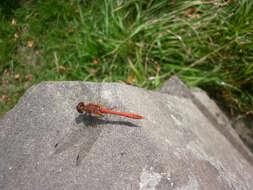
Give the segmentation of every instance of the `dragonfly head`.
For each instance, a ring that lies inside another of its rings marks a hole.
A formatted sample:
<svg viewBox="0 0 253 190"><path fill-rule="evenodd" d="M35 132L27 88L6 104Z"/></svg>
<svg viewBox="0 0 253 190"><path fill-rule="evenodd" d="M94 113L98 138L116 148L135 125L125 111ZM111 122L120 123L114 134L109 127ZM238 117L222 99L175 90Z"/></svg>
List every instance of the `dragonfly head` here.
<svg viewBox="0 0 253 190"><path fill-rule="evenodd" d="M85 106L84 102L80 102L76 107L76 108L79 113L83 113Z"/></svg>

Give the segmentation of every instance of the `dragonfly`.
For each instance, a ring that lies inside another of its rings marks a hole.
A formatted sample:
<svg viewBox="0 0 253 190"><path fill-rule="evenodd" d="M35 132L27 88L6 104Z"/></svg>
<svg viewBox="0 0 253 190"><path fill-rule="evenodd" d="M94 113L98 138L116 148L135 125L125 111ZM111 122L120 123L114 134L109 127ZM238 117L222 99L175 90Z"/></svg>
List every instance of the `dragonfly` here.
<svg viewBox="0 0 253 190"><path fill-rule="evenodd" d="M124 112L120 112L112 110L107 109L105 108L100 104L96 104L92 102L85 105L84 102L80 102L76 107L76 108L79 113L83 113L85 111L87 113L92 114L92 113L98 116L103 116L103 114L112 114L117 115L134 119L145 119L145 117L143 116L131 113Z"/></svg>
<svg viewBox="0 0 253 190"><path fill-rule="evenodd" d="M91 102L85 105L84 102L81 102L75 107L78 113L88 113L86 114L79 114L79 116L75 118L75 121L73 121L73 125L67 133L60 139L58 141L55 145L55 149L54 154L58 154L63 152L67 150L77 144L79 145L79 152L76 158L76 166L79 166L84 159L88 154L91 149L100 136L103 129L102 125L122 125L130 127L139 127L139 126L129 121L118 120L113 120L106 118L105 120L100 118L106 114L114 114L134 119L144 119L144 117L142 116L130 113L120 112L115 111L104 108L101 104L96 104L92 102L90 96L94 101L99 102L106 102L102 97L101 92L102 94L102 85L98 85L94 86L89 84L81 87L83 92L88 92L84 95L79 96L85 96L81 99L85 98L86 102ZM94 90L92 92L92 86ZM117 107L121 107L119 104ZM82 123L82 125L78 124Z"/></svg>

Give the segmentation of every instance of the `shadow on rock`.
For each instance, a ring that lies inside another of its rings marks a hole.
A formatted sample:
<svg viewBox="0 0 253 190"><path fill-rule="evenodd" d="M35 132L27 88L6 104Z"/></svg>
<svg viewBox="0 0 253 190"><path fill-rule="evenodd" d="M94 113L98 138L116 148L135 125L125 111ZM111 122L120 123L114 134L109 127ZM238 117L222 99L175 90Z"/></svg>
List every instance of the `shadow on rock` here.
<svg viewBox="0 0 253 190"><path fill-rule="evenodd" d="M93 145L97 140L100 135L101 132L104 125L117 125L131 127L140 127L140 126L128 121L113 121L108 119L104 119L104 117L99 118L97 117L92 116L88 114L83 114L78 116L75 120L76 124L78 124L83 123L84 125L83 126L77 125L73 126L70 130L59 142L55 144L55 150L54 154L58 154L72 147L76 144L80 142L81 142L79 146L80 149L78 154L76 158L76 166L80 165L82 160L87 156Z"/></svg>

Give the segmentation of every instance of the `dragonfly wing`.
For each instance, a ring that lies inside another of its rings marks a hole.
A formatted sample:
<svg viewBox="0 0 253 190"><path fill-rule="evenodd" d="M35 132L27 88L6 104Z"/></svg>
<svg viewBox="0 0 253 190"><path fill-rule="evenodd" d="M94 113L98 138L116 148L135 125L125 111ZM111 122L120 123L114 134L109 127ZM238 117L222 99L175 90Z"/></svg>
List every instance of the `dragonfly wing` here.
<svg viewBox="0 0 253 190"><path fill-rule="evenodd" d="M100 135L102 128L101 130L101 126L99 127L92 125L94 126L87 126L86 129L82 135L82 144L81 144L79 153L76 159L76 165L78 166L87 155Z"/></svg>
<svg viewBox="0 0 253 190"><path fill-rule="evenodd" d="M79 142L82 137L82 129L75 127L74 127L68 132L67 133L61 140L60 138L59 142L55 145L55 152L53 153L58 154L72 147Z"/></svg>

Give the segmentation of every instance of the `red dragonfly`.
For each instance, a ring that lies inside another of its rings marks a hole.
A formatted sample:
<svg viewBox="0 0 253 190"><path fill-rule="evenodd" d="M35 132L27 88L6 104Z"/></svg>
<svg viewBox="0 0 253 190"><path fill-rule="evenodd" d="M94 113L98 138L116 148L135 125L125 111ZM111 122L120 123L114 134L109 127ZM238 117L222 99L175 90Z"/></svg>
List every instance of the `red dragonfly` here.
<svg viewBox="0 0 253 190"><path fill-rule="evenodd" d="M80 102L77 106L76 108L79 113L83 113L85 111L87 113L92 113L98 116L102 116L104 114L112 114L127 117L135 119L145 119L145 117L131 113L121 112L110 110L105 108L100 104L96 104L91 102L91 103L85 105L83 102Z"/></svg>

